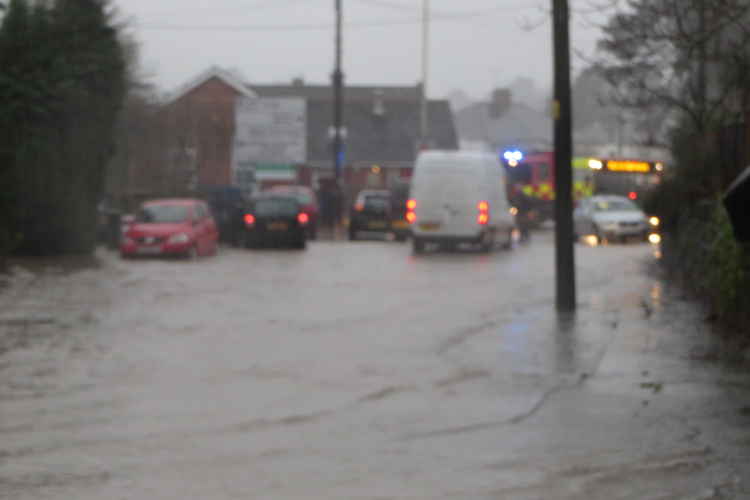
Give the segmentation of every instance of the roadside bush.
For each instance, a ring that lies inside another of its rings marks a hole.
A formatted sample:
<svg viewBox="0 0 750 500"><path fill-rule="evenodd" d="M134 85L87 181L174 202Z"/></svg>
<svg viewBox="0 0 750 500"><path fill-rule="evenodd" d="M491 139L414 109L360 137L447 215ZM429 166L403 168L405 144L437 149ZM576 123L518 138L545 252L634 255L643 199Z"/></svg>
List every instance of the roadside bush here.
<svg viewBox="0 0 750 500"><path fill-rule="evenodd" d="M697 202L690 205L680 204L681 211L663 214L666 218L673 217L663 228L663 264L670 278L711 307L712 314L722 325L736 330L750 340L750 332L745 325L750 318L750 296L747 292L750 288L750 256L747 250L736 242L728 216L720 200Z"/></svg>
<svg viewBox="0 0 750 500"><path fill-rule="evenodd" d="M735 241L732 227L727 214L722 204L716 202L710 223L712 238L709 243L709 251L707 257L706 279L709 287L713 292L713 308L721 319L735 323L747 317L748 303L748 296L747 292L750 288L748 256L743 247Z"/></svg>

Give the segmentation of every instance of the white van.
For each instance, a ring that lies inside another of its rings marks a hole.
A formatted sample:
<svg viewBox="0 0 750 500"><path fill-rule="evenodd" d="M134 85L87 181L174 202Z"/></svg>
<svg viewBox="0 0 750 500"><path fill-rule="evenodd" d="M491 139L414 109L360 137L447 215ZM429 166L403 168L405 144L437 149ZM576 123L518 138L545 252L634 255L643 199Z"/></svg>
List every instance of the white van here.
<svg viewBox="0 0 750 500"><path fill-rule="evenodd" d="M489 153L462 151L422 151L417 158L411 183L409 200L407 204L407 218L411 223L414 253L422 253L427 243L436 243L451 246L461 243L479 244L484 251L489 251L497 240L510 247L515 224L506 195L505 171L498 158Z"/></svg>

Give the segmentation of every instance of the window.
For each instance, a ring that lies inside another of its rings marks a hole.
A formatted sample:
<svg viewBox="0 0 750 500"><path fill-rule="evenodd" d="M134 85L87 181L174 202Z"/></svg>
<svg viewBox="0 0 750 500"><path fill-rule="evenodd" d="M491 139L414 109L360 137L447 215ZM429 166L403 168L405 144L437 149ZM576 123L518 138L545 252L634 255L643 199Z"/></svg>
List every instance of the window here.
<svg viewBox="0 0 750 500"><path fill-rule="evenodd" d="M543 182L546 181L550 180L550 168L548 164L544 163L539 163L537 166L539 181Z"/></svg>
<svg viewBox="0 0 750 500"><path fill-rule="evenodd" d="M206 217L207 213L205 206L203 204L199 204L197 205L196 206L196 218L198 219L202 219Z"/></svg>
<svg viewBox="0 0 750 500"><path fill-rule="evenodd" d="M189 217L190 211L187 205L154 204L145 206L137 213L136 218L137 222L156 223L173 223L186 221Z"/></svg>
<svg viewBox="0 0 750 500"><path fill-rule="evenodd" d="M628 200L597 200L593 202L593 207L594 211L598 212L613 211L635 211L639 210L637 206Z"/></svg>
<svg viewBox="0 0 750 500"><path fill-rule="evenodd" d="M364 206L365 210L369 211L378 212L383 212L387 211L390 206L390 201L389 197L381 196L366 196L364 200Z"/></svg>
<svg viewBox="0 0 750 500"><path fill-rule="evenodd" d="M254 205L254 214L257 216L292 216L297 214L298 210L298 206L295 200L290 198L270 198L257 200Z"/></svg>

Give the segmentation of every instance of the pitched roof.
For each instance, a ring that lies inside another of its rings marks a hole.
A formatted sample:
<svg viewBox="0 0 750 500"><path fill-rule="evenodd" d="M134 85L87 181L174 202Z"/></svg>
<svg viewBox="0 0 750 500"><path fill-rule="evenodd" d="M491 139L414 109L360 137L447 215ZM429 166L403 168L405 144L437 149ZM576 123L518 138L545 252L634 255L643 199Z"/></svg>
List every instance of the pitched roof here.
<svg viewBox="0 0 750 500"><path fill-rule="evenodd" d="M315 100L333 100L333 95L331 85L312 85L301 82L293 85L259 84L249 84L248 88L261 97L302 97ZM371 100L377 97L390 101L397 100L415 101L421 98L421 85L411 86L351 86L347 85L344 89L344 97L345 101L364 100Z"/></svg>
<svg viewBox="0 0 750 500"><path fill-rule="evenodd" d="M347 85L344 90L343 112L347 135L345 142L345 162L401 162L409 164L415 160L420 120L420 101L422 93L422 85L408 86L370 86ZM331 157L331 142L328 129L332 124L332 107L333 93L330 85L312 85L300 82L292 85L248 85L259 97L304 97L307 103L307 157L309 162L327 165ZM458 149L458 141L452 112L448 100L429 100L428 105L428 126L434 147L444 149Z"/></svg>
<svg viewBox="0 0 750 500"><path fill-rule="evenodd" d="M420 101L384 101L384 114L373 114L373 103L365 101L346 101L343 110L347 132L345 143L345 157L347 163L358 162L413 162L416 154L420 117ZM315 100L308 100L307 106L308 120L308 160L312 162L324 162L331 160L331 144L329 136L329 125L332 120L331 101ZM432 147L443 149L458 149L458 142L451 110L447 100L431 100L428 104L428 120Z"/></svg>
<svg viewBox="0 0 750 500"><path fill-rule="evenodd" d="M240 79L230 72L217 66L212 66L178 88L167 97L167 104L176 101L213 78L217 78L226 84L231 87L241 95L248 97L257 97L257 94L245 85Z"/></svg>
<svg viewBox="0 0 750 500"><path fill-rule="evenodd" d="M551 118L523 103L512 103L505 113L496 118L489 115L489 103L481 102L472 105L456 113L456 121L461 140L484 141L495 147L512 146L523 147L527 145L534 146L546 144L551 146L552 140L553 123Z"/></svg>

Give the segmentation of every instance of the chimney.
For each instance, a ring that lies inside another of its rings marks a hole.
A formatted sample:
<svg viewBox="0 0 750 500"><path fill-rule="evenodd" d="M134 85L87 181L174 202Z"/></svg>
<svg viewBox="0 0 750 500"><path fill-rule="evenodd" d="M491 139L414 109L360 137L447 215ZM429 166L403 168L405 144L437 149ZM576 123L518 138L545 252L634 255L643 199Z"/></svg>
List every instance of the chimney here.
<svg viewBox="0 0 750 500"><path fill-rule="evenodd" d="M512 94L510 89L506 88L498 88L493 91L489 107L489 113L491 118L498 118L508 111L512 103Z"/></svg>
<svg viewBox="0 0 750 500"><path fill-rule="evenodd" d="M292 81L292 86L295 87L304 87L305 84L304 79L303 77L294 77Z"/></svg>
<svg viewBox="0 0 750 500"><path fill-rule="evenodd" d="M384 97L384 93L382 89L378 89L374 91L373 111L372 109L373 115L380 117L384 116L386 111L385 106Z"/></svg>

